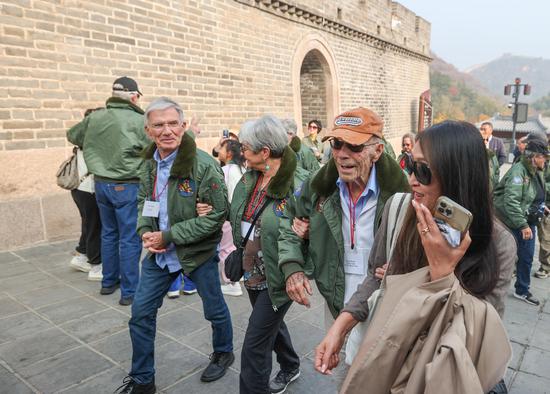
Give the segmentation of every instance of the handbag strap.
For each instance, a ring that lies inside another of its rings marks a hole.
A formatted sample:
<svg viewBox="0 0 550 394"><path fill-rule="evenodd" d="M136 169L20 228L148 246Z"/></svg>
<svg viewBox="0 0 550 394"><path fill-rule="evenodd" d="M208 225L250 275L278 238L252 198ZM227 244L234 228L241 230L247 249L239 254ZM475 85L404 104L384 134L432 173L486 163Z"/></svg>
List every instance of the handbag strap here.
<svg viewBox="0 0 550 394"><path fill-rule="evenodd" d="M268 198L260 208L257 213L254 217L251 223L251 225L247 232L246 236L244 238L241 243L241 248L243 248L244 249L253 229L256 222L259 217L270 202L271 198Z"/></svg>

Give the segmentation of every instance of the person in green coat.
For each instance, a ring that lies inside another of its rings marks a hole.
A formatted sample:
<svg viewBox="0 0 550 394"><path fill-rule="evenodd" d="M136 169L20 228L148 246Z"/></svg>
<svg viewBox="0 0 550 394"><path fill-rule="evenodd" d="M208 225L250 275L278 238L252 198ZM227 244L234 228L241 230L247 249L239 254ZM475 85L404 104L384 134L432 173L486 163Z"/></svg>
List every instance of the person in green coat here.
<svg viewBox="0 0 550 394"><path fill-rule="evenodd" d="M285 208L295 197L308 173L297 165L296 153L289 147L285 128L279 119L270 114L253 121L245 122L239 135L248 170L234 189L230 213L230 218L235 246L240 244L252 225L253 220L260 212L260 216L255 223L244 249L243 258L244 284L247 291L253 308L245 336L241 355L240 394L282 392L290 382L294 381L300 374L300 364L299 357L293 347L288 330L283 320L292 303L285 290L285 279L278 267L279 258L277 244L280 220L284 216ZM272 363L272 350L276 353L281 369L270 383L269 379Z"/></svg>
<svg viewBox="0 0 550 394"><path fill-rule="evenodd" d="M385 203L393 194L410 190L406 176L394 159L384 152L383 135L383 122L377 114L366 108L356 108L342 114L335 118L333 130L326 134L332 145L333 158L303 185L300 196L288 206L287 215L282 219L279 240L279 265L285 276L288 293L293 300L304 305L309 305L310 286L307 276L313 276L320 293L325 299L330 315L336 317L366 275L367 260L374 236L380 224Z"/></svg>
<svg viewBox="0 0 550 394"><path fill-rule="evenodd" d="M548 142L540 139L534 139L528 142L526 149L519 161L514 164L504 176L493 192L496 214L499 219L511 230L517 242L518 260L516 268L516 279L514 296L532 305L540 305L539 300L529 291L530 283L530 273L534 255L536 226L541 222L548 209L545 205L545 186L542 172L548 155Z"/></svg>
<svg viewBox="0 0 550 394"><path fill-rule="evenodd" d="M135 231L137 215L137 197L139 186L139 175L143 161L139 154L151 142L145 133L143 111L138 105L141 94L136 81L127 77L122 77L115 80L112 86L112 96L106 101L106 108L92 113L68 130L67 139L72 143L82 148L84 157L89 173L94 175L95 194L101 218L101 245L102 279L100 294L105 295L113 294L120 286L121 295L119 305L130 306L139 281L139 260L141 252L141 242Z"/></svg>
<svg viewBox="0 0 550 394"><path fill-rule="evenodd" d="M311 173L319 169L320 167L319 163L312 151L302 143L300 139L297 135L297 127L296 122L292 119L282 119L282 123L285 128L290 146L292 150L296 153L297 159L297 166L302 168L308 172Z"/></svg>
<svg viewBox="0 0 550 394"><path fill-rule="evenodd" d="M148 252L142 262L140 282L133 302L129 330L132 343L132 363L129 375L124 381L118 392L131 393L156 393L154 355L157 313L170 286L177 276L183 273L189 276L195 284L202 303L204 317L211 322L213 349L210 362L199 378L204 382L212 382L222 377L235 359L233 352L233 334L230 314L222 294L219 280L217 246L221 238L221 229L227 215L227 191L222 173L216 161L207 153L197 148L194 139L184 132L186 124L181 106L169 98L162 97L151 102L145 113L146 129L153 142L143 153L145 160L140 184L137 232L143 241L143 246ZM197 216L196 201L210 204L212 208L206 215Z"/></svg>

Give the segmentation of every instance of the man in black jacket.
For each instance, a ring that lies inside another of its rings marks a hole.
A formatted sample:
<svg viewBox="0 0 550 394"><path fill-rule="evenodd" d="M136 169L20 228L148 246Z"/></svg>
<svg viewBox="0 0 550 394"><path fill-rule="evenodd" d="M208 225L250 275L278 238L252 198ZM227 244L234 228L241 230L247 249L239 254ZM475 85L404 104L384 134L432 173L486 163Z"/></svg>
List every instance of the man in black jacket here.
<svg viewBox="0 0 550 394"><path fill-rule="evenodd" d="M493 127L492 123L488 122L483 122L480 127L480 130L485 142L487 148L493 151L497 156L498 161L500 166L502 166L506 160L506 155L505 151L504 142L499 138L493 136Z"/></svg>

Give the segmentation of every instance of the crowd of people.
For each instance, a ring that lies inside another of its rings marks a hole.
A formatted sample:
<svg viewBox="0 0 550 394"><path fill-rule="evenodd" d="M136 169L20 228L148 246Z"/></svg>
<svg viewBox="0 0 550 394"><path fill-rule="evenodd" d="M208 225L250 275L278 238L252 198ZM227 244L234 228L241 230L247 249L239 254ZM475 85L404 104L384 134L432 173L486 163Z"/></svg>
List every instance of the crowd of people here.
<svg viewBox="0 0 550 394"><path fill-rule="evenodd" d="M243 122L238 131L225 131L211 154L198 149L194 139L200 131L196 117L188 122L179 103L167 97L154 98L144 111L138 104L142 95L135 80L124 76L115 81L105 107L87 111L83 120L67 131L68 141L78 146L79 187L71 192L82 219L82 233L70 266L88 273L88 280L101 281L100 294L112 294L120 288L120 305L131 306L130 330L132 357L130 373L116 392L139 394L156 393L154 352L157 314L165 299L198 292L206 319L211 323L213 352L200 380L207 383L220 379L235 360L231 315L223 296L243 296L243 286L252 307L242 347L239 386L240 393L283 393L300 375L300 361L284 319L293 302L309 307L314 284L324 300L326 335L315 351L315 370L327 375L338 366L344 345L348 369L341 393L436 392L451 378L454 386L448 392L506 393L503 377L512 353L501 318L512 277L516 275L514 297L536 306L540 301L529 291L537 228L540 242L541 265L534 275L541 279L550 276L550 232L546 202L550 184L548 140L545 135L531 134L518 141L514 164L501 180L499 169L506 159L503 142L492 135L492 125L485 121L479 130L467 122L445 121L416 134L408 133L402 137L402 152L397 158L384 137L384 121L374 111L361 107L342 112L324 133L319 119L307 123L307 135L300 141L296 121L267 115ZM433 216L438 209L451 214L441 198L471 215L467 226L461 230ZM280 366L271 380L273 351Z"/></svg>

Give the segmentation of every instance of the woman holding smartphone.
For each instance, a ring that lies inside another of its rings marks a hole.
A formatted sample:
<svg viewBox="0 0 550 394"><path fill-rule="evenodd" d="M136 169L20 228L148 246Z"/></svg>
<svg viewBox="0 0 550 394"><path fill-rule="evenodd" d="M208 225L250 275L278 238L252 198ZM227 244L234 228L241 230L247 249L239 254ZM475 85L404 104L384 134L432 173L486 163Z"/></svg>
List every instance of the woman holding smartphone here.
<svg viewBox="0 0 550 394"><path fill-rule="evenodd" d="M510 282L515 259L515 243L512 236L494 216L492 199L489 189L489 172L485 148L474 125L464 122L447 121L431 127L421 133L412 151L409 183L412 190L412 202L400 209L405 210L401 228L394 228L393 234L397 239L389 264L386 254L389 209L391 205L391 200L387 203L380 228L376 235L369 259L367 278L352 297L317 349L315 364L317 370L327 375L338 363L340 350L347 334L358 322L365 321L369 314L368 299L380 285L380 281L387 270L387 275L407 274L428 266L430 283L455 275L465 293L488 301L502 315L504 308L504 298ZM444 238L432 217L439 196L445 196L474 214L469 231L463 234L460 244L454 249Z"/></svg>

